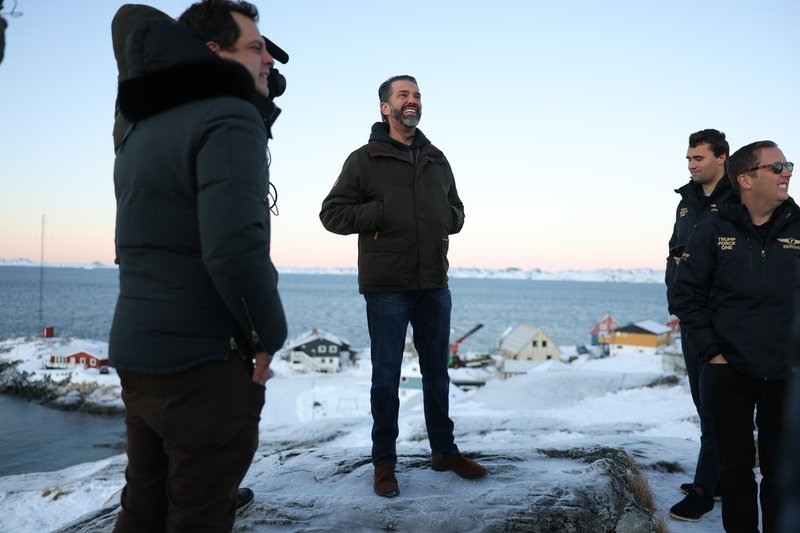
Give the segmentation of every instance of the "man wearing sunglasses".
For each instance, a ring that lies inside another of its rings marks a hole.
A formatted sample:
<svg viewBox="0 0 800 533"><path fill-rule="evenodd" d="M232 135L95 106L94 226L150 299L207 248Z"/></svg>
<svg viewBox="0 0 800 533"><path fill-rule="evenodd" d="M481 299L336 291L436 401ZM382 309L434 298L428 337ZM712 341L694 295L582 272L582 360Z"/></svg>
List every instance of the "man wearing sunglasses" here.
<svg viewBox="0 0 800 533"><path fill-rule="evenodd" d="M722 519L726 531L758 532L759 521L758 502L759 489L754 474L756 452L753 439L754 417L758 431L758 457L761 476L760 499L764 532L776 531L782 500L779 481L787 383L791 375L792 355L790 336L793 319L793 293L800 265L800 210L788 193L793 166L773 141L759 141L745 146L732 154L726 165L728 177L741 198L741 204L719 207L719 213L706 218L689 237L669 291L673 309L698 356L708 362L710 402L720 462L720 481L722 488Z"/></svg>
<svg viewBox="0 0 800 533"><path fill-rule="evenodd" d="M710 213L718 211L718 207L738 200L729 180L725 178L725 164L729 155L729 146L725 134L715 129L706 129L690 134L686 157L691 177L690 182L675 190L681 197L677 207L673 232L669 242L669 254L666 267L666 283L668 288L674 278L678 263L689 236L696 225ZM681 520L697 521L714 508L714 496L718 494L719 465L715 447L713 426L707 391L707 363L699 358L682 328L681 343L692 399L699 417L701 430L700 447L693 482L681 484L681 488L687 495L670 509L670 516ZM668 306L672 314L672 302L668 300Z"/></svg>

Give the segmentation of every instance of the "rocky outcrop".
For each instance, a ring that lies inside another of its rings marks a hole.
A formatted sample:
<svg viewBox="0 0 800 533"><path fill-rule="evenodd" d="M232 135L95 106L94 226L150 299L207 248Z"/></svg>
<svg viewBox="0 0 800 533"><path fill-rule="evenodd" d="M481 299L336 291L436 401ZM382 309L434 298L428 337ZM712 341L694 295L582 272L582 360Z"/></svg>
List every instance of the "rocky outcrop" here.
<svg viewBox="0 0 800 533"><path fill-rule="evenodd" d="M499 451L472 456L487 466L490 475L479 481L462 480L449 472L431 471L428 455L404 455L399 458L397 473L402 493L389 500L372 494L372 466L369 458L344 449L320 449L268 450L266 445L258 452L246 482L256 493L255 503L236 520L235 532L357 531L374 532L386 531L498 533L503 532L591 532L644 533L656 531L656 519L649 510L637 502L632 488L637 466L625 451L606 447L520 450L509 453ZM57 533L106 533L112 531L118 507L114 501L61 529Z"/></svg>
<svg viewBox="0 0 800 533"><path fill-rule="evenodd" d="M108 387L92 382L73 382L70 374L60 374L58 378L54 378L50 375L37 375L34 380L31 373L19 370L19 361L5 361L0 364L0 394L11 394L24 398L37 401L48 406L65 410L76 410L99 414L120 414L124 411L120 402L108 400L119 396L119 387Z"/></svg>

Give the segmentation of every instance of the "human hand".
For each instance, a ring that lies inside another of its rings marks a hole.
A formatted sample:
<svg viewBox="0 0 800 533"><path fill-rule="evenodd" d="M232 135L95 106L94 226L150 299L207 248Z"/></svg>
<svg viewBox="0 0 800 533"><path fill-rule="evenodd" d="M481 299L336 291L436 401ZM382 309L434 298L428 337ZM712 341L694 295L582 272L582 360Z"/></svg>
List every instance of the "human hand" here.
<svg viewBox="0 0 800 533"><path fill-rule="evenodd" d="M722 354L718 354L709 360L710 365L711 364L728 364L727 360Z"/></svg>
<svg viewBox="0 0 800 533"><path fill-rule="evenodd" d="M252 378L253 382L264 386L266 382L272 375L270 368L272 356L264 352L260 352L255 355L255 363Z"/></svg>

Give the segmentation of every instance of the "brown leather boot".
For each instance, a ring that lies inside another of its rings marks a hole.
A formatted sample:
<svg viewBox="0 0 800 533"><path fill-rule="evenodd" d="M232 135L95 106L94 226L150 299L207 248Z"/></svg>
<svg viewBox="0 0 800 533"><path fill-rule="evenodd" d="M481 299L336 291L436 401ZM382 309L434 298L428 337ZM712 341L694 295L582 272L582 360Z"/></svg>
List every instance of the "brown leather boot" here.
<svg viewBox="0 0 800 533"><path fill-rule="evenodd" d="M469 459L458 453L444 456L433 456L431 462L432 469L436 471L452 471L461 477L467 479L479 479L485 477L487 473L486 468L476 462Z"/></svg>
<svg viewBox="0 0 800 533"><path fill-rule="evenodd" d="M375 465L374 470L374 492L380 496L389 498L397 496L399 493L399 489L397 480L395 476L395 465Z"/></svg>

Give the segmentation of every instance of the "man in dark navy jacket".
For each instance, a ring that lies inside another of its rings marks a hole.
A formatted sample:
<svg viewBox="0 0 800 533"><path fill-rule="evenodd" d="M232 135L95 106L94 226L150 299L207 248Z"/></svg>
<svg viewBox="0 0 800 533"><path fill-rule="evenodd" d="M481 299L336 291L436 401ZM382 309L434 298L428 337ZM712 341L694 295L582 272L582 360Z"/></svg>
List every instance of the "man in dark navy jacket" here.
<svg viewBox="0 0 800 533"><path fill-rule="evenodd" d="M774 142L760 141L743 147L729 157L727 174L742 203L725 207L699 224L690 236L669 292L673 308L699 357L709 362L709 382L712 416L717 435L722 493L722 519L726 531L755 532L759 524L758 501L759 489L755 480L754 411L758 434L758 456L761 475L760 496L764 532L777 531L782 496L779 480L787 385L792 365L791 331L794 311L793 290L800 261L800 210L788 193L793 166Z"/></svg>
<svg viewBox="0 0 800 533"><path fill-rule="evenodd" d="M257 10L248 2L198 1L182 15L180 23L153 16L137 25L125 39L127 77L119 84L119 112L131 122L116 148L114 179L117 200L116 249L120 267L120 291L110 335L109 356L120 377L126 412L128 466L116 531L231 531L238 487L258 446L258 427L272 355L285 342L287 327L277 287L277 273L270 259L270 217L268 200L267 127L253 103L254 90L266 96L272 60L256 24Z"/></svg>
<svg viewBox="0 0 800 533"><path fill-rule="evenodd" d="M690 181L675 191L681 198L677 207L673 232L669 242L669 254L666 267L666 286L671 284L680 258L689 236L697 224L709 214L718 211L718 207L738 200L725 173L725 167L729 154L729 146L724 133L714 129L706 129L690 134L686 157L691 177ZM685 498L670 509L670 516L682 520L697 521L714 508L714 497L718 492L719 463L717 456L708 393L708 364L698 357L683 329L681 333L681 343L692 399L699 417L701 430L700 447L693 482L680 485L686 494ZM670 313L672 305L669 301Z"/></svg>

